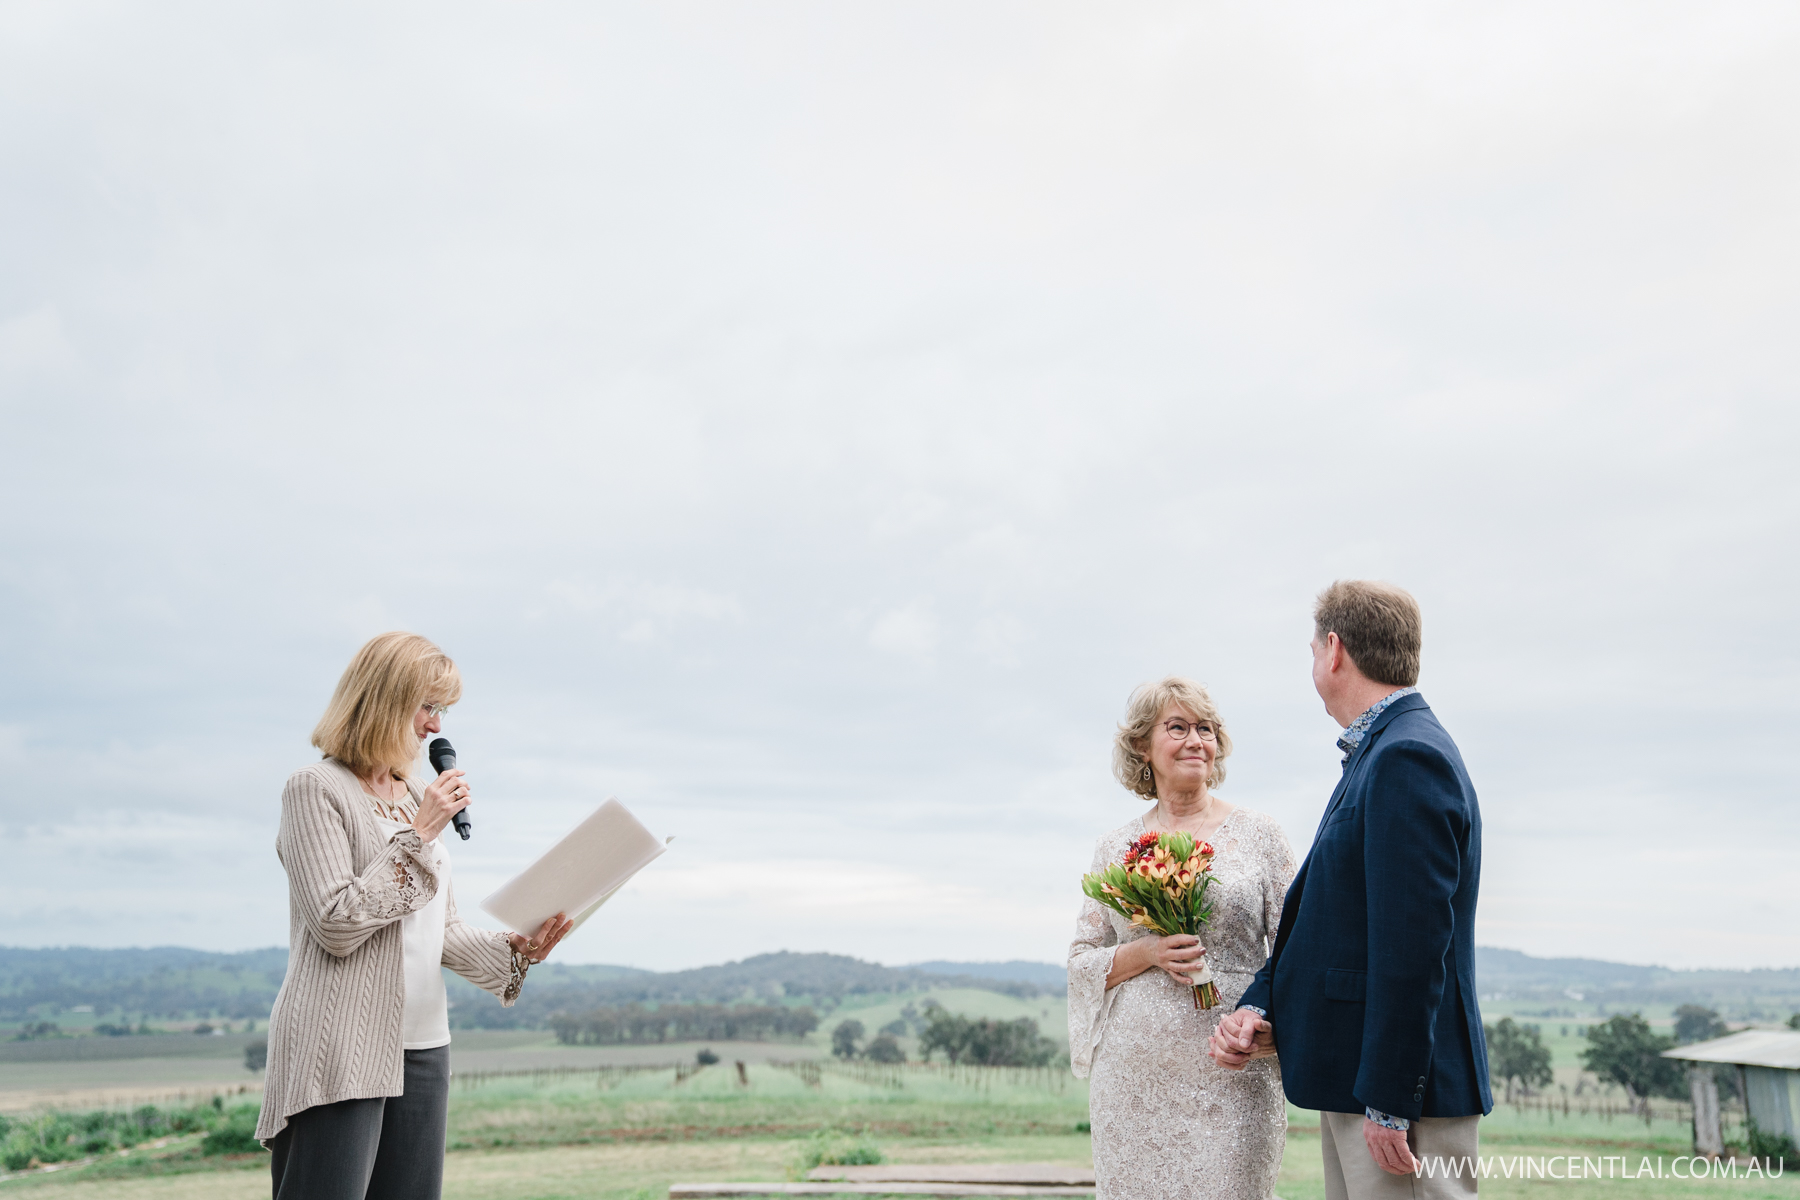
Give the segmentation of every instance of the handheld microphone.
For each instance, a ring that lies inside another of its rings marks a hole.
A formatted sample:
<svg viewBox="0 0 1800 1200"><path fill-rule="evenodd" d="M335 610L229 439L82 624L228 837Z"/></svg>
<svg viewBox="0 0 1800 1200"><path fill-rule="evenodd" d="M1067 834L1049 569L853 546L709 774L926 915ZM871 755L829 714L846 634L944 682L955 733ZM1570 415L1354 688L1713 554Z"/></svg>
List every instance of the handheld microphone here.
<svg viewBox="0 0 1800 1200"><path fill-rule="evenodd" d="M428 749L429 760L433 770L440 774L446 770L454 768L457 764L456 752L447 738L439 737L430 742ZM452 818L452 823L463 841L468 841L471 835L472 826L465 809L455 813Z"/></svg>

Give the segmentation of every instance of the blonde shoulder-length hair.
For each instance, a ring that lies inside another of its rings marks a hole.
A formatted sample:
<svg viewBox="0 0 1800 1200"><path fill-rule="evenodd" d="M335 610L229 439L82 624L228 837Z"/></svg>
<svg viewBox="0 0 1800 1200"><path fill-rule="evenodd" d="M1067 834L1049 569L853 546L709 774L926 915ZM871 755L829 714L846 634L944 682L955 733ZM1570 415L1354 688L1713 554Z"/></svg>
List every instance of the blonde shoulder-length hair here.
<svg viewBox="0 0 1800 1200"><path fill-rule="evenodd" d="M449 706L461 698L462 684L457 666L438 646L416 634L391 631L371 639L358 651L340 679L326 711L312 734L312 745L364 777L384 766L393 778L406 779L417 761L419 750L412 717L425 702Z"/></svg>
<svg viewBox="0 0 1800 1200"><path fill-rule="evenodd" d="M1164 708L1173 703L1196 719L1211 722L1216 732L1218 749L1207 783L1208 789L1220 787L1226 778L1225 762L1232 750L1232 743L1218 710L1204 686L1185 677L1169 676L1160 681L1139 686L1130 697L1125 718L1118 728L1113 747L1113 769L1120 783L1129 790L1146 798L1156 799L1156 785L1153 769L1145 778L1150 734Z"/></svg>

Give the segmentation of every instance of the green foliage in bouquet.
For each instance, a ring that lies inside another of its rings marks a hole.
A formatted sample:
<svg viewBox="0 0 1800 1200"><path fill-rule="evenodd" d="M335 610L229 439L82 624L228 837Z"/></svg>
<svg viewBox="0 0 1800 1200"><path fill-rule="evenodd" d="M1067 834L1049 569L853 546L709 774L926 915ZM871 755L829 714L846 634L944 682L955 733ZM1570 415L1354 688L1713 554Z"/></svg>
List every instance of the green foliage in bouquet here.
<svg viewBox="0 0 1800 1200"><path fill-rule="evenodd" d="M1131 923L1165 936L1183 934L1199 936L1213 912L1208 893L1213 877L1211 871L1214 848L1182 831L1157 834L1147 833L1133 842L1121 864L1108 866L1103 871L1082 877L1083 892L1096 901L1126 917ZM1194 990L1196 1006L1210 1008L1219 1004L1218 990L1207 969L1200 969Z"/></svg>

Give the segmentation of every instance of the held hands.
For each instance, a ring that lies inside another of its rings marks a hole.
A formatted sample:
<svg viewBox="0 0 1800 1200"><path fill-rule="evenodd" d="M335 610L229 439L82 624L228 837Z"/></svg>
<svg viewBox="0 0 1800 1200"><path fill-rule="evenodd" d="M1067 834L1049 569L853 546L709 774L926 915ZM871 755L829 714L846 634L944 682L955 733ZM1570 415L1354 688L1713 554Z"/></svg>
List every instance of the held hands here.
<svg viewBox="0 0 1800 1200"><path fill-rule="evenodd" d="M428 842L435 840L455 814L468 806L472 799L470 785L463 779L464 771L453 768L441 773L425 790L413 826L423 841Z"/></svg>
<svg viewBox="0 0 1800 1200"><path fill-rule="evenodd" d="M1417 1165L1409 1144L1410 1130L1392 1129L1365 1118L1363 1134L1372 1159L1382 1170L1394 1175L1407 1176L1415 1174Z"/></svg>
<svg viewBox="0 0 1800 1200"><path fill-rule="evenodd" d="M1238 1009L1223 1017L1209 1040L1208 1053L1220 1067L1231 1070L1241 1070L1253 1059L1272 1056L1276 1051L1270 1022L1248 1009Z"/></svg>
<svg viewBox="0 0 1800 1200"><path fill-rule="evenodd" d="M561 912L545 921L530 939L516 933L509 936L512 948L530 963L541 963L554 948L573 928L573 922Z"/></svg>

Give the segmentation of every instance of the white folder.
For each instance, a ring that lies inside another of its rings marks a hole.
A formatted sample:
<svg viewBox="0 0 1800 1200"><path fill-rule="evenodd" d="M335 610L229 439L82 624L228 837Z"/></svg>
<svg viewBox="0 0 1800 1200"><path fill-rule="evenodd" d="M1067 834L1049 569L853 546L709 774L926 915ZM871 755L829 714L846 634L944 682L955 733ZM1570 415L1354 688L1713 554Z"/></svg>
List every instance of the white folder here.
<svg viewBox="0 0 1800 1200"><path fill-rule="evenodd" d="M526 869L481 902L480 907L516 932L531 935L549 918L560 912L572 915L577 928L645 866L664 853L673 838L658 840L615 798L610 798Z"/></svg>

